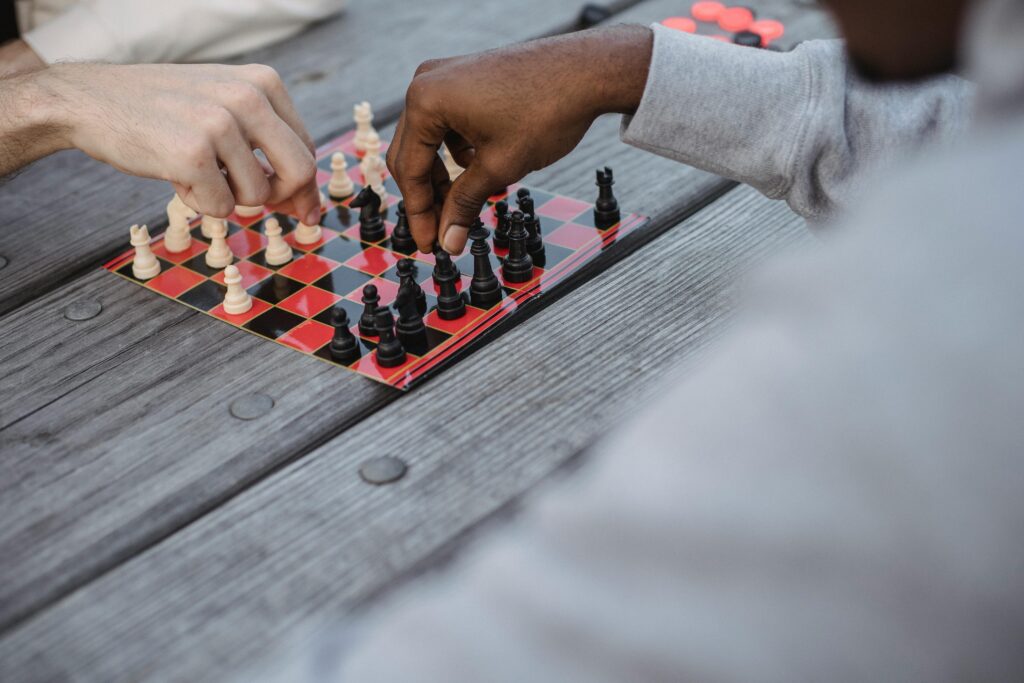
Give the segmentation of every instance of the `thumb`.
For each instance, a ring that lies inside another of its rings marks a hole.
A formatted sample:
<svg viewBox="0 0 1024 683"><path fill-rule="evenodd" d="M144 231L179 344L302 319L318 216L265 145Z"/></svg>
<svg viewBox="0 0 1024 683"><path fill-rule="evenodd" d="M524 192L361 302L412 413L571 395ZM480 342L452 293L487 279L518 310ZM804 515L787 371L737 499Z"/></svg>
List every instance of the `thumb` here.
<svg viewBox="0 0 1024 683"><path fill-rule="evenodd" d="M469 167L453 182L447 196L441 213L439 242L446 252L454 255L461 254L467 241L470 227L479 216L488 197L503 189L501 182L495 179L483 170L482 165L478 163L471 163Z"/></svg>

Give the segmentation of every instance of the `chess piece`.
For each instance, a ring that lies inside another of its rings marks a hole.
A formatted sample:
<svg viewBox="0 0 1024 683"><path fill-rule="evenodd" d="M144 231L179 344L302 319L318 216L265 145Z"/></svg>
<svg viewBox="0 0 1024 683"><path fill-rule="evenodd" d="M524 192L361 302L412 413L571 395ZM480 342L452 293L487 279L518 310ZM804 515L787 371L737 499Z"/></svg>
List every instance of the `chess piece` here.
<svg viewBox="0 0 1024 683"><path fill-rule="evenodd" d="M186 204L176 192L167 206L168 215L168 219L170 219L170 211L181 211L189 221L198 216L198 213Z"/></svg>
<svg viewBox="0 0 1024 683"><path fill-rule="evenodd" d="M607 229L620 221L621 217L618 203L613 193L612 188L614 182L612 169L607 167L596 172L596 183L599 189L599 195L595 204L594 213L595 225L600 229Z"/></svg>
<svg viewBox="0 0 1024 683"><path fill-rule="evenodd" d="M253 305L252 298L241 285L242 279L241 273L235 265L227 265L224 271L224 282L227 287L227 291L223 303L223 308L226 313L232 315L238 315L249 311Z"/></svg>
<svg viewBox="0 0 1024 683"><path fill-rule="evenodd" d="M364 308L357 326L362 336L373 336L377 335L376 328L375 318L380 299L377 289L375 285L370 284L365 286L362 291L362 301Z"/></svg>
<svg viewBox="0 0 1024 683"><path fill-rule="evenodd" d="M437 312L440 318L446 320L455 320L466 314L465 298L458 290L456 284L459 280L460 276L448 252L441 251L436 256L436 264L434 276L439 285Z"/></svg>
<svg viewBox="0 0 1024 683"><path fill-rule="evenodd" d="M160 273L161 267L159 262L153 253L150 244L150 237L147 225L135 225L130 226L131 245L135 248L135 254L132 265L132 272L135 278L142 280L151 279Z"/></svg>
<svg viewBox="0 0 1024 683"><path fill-rule="evenodd" d="M192 238L191 234L190 215L194 215L190 208L175 194L171 201L167 204L166 211L168 219L168 226L164 234L163 243L166 250L170 253L179 253L187 251L191 245Z"/></svg>
<svg viewBox="0 0 1024 683"><path fill-rule="evenodd" d="M220 221L211 225L211 230L212 234L210 246L205 254L205 264L211 268L223 268L232 263L234 258L229 246L226 241L227 233L227 226L225 221Z"/></svg>
<svg viewBox="0 0 1024 683"><path fill-rule="evenodd" d="M364 138L364 155L360 163L360 168L365 178L369 172L369 166L377 160L382 159L381 154L382 143L379 135L375 130L371 130Z"/></svg>
<svg viewBox="0 0 1024 683"><path fill-rule="evenodd" d="M397 205L397 215L396 224L392 232L391 239L391 246L394 251L405 254L410 254L416 251L417 246L411 234L404 205L404 201L400 200Z"/></svg>
<svg viewBox="0 0 1024 683"><path fill-rule="evenodd" d="M354 105L354 113L353 117L356 125L356 130L353 142L356 150L361 153L366 151L366 147L367 139L371 133L376 133L372 125L373 118L374 118L371 106L368 102L364 101Z"/></svg>
<svg viewBox="0 0 1024 683"><path fill-rule="evenodd" d="M451 273L450 279L457 281L461 278L461 273L457 265L451 259L449 254L439 247L434 250L435 264L432 273L432 278L435 286L439 288L444 279L450 276L443 271L450 269Z"/></svg>
<svg viewBox="0 0 1024 683"><path fill-rule="evenodd" d="M347 364L357 360L361 355L359 343L349 328L349 322L348 315L345 309L339 307L332 310L331 323L334 328L334 334L329 346L329 352L334 360Z"/></svg>
<svg viewBox="0 0 1024 683"><path fill-rule="evenodd" d="M508 235L510 224L510 217L508 213L508 202L505 200L499 200L494 206L494 212L497 219L497 223L493 237L493 243L496 248L500 248L507 249L509 245Z"/></svg>
<svg viewBox="0 0 1024 683"><path fill-rule="evenodd" d="M502 265L502 274L505 282L516 283L527 282L533 277L533 262L526 248L527 234L524 223L524 215L519 211L515 211L512 215L509 237L509 253Z"/></svg>
<svg viewBox="0 0 1024 683"><path fill-rule="evenodd" d="M340 152L332 154L331 163L332 176L328 186L328 192L331 197L336 200L340 200L351 196L354 192L354 184L347 170L348 166L344 154Z"/></svg>
<svg viewBox="0 0 1024 683"><path fill-rule="evenodd" d="M257 216L263 213L265 209L263 205L255 206L249 206L235 205L235 214L241 217L252 217Z"/></svg>
<svg viewBox="0 0 1024 683"><path fill-rule="evenodd" d="M443 160L445 167L449 174L450 180L453 182L466 170L456 162L448 146L444 144L443 151Z"/></svg>
<svg viewBox="0 0 1024 683"><path fill-rule="evenodd" d="M211 239L217 230L216 226L222 226L226 229L226 219L203 215L201 221L201 233L205 239Z"/></svg>
<svg viewBox="0 0 1024 683"><path fill-rule="evenodd" d="M481 222L477 222L469 234L469 238L472 242L471 253L474 258L474 272L470 288L471 303L475 306L486 309L499 302L502 298L500 282L494 273L490 259L490 249L487 244L488 231Z"/></svg>
<svg viewBox="0 0 1024 683"><path fill-rule="evenodd" d="M517 206L521 212L522 210L522 201L526 198L531 198L530 191L527 187L520 187L517 191L516 195L517 199Z"/></svg>
<svg viewBox="0 0 1024 683"><path fill-rule="evenodd" d="M405 348L424 347L426 340L426 329L423 319L423 312L417 305L416 298L411 287L400 290L396 304L399 312L399 316L396 326L396 333Z"/></svg>
<svg viewBox="0 0 1024 683"><path fill-rule="evenodd" d="M283 238L283 232L278 219L272 216L266 219L264 226L264 231L268 241L264 254L264 260L269 265L277 266L285 264L291 261L293 257L293 251L291 247Z"/></svg>
<svg viewBox="0 0 1024 683"><path fill-rule="evenodd" d="M360 239L367 242L377 242L383 240L386 236L386 228L380 212L381 200L375 191L367 186L362 189L350 203L350 207L360 209L359 221L360 227Z"/></svg>
<svg viewBox="0 0 1024 683"><path fill-rule="evenodd" d="M383 210L387 205L387 192L383 183L384 173L386 166L382 158L378 157L372 157L368 155L364 160L366 162L364 177L364 184L373 189L380 199Z"/></svg>
<svg viewBox="0 0 1024 683"><path fill-rule="evenodd" d="M414 301L418 310L421 315L426 312L426 299L424 291L415 280L416 272L416 267L415 263L412 259L404 258L399 261L397 265L397 270L400 280L400 291L407 289Z"/></svg>
<svg viewBox="0 0 1024 683"><path fill-rule="evenodd" d="M322 229L319 224L311 226L300 221L294 231L294 238L296 243L304 245L308 245L317 243L323 238Z"/></svg>
<svg viewBox="0 0 1024 683"><path fill-rule="evenodd" d="M543 267L546 261L546 253L541 232L540 220L536 215L533 197L526 195L520 201L520 209L524 215L524 223L527 233L526 251L530 254L534 266Z"/></svg>
<svg viewBox="0 0 1024 683"><path fill-rule="evenodd" d="M375 321L376 331L379 339L376 351L377 362L382 367L396 367L402 365L406 359L406 352L400 340L395 336L393 316L388 309L385 307L378 310L375 315Z"/></svg>

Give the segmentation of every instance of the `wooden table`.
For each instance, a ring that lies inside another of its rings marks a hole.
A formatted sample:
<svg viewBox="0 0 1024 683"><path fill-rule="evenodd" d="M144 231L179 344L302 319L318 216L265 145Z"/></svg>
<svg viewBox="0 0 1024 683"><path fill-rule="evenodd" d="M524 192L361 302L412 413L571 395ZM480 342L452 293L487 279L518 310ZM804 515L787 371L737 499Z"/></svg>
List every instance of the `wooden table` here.
<svg viewBox="0 0 1024 683"><path fill-rule="evenodd" d="M485 521L508 514L531 487L573 462L610 427L642 407L657 379L711 344L727 318L730 288L739 273L783 246L807 238L805 226L785 206L724 180L624 146L617 139L617 119L601 119L570 156L527 180L533 185L581 198L593 197L593 168L612 165L622 206L653 217L612 266L423 386L406 395L241 332L101 271L98 265L126 248L129 222L158 223L169 191L162 183L127 178L72 151L38 162L0 188L0 494L0 680L214 680L232 674L301 627L343 615L448 559ZM351 102L372 100L383 135L390 133L413 68L427 58L467 52L578 28L579 5L535 0L508 3L456 0L434 3L353 2L345 14L297 38L239 60L270 63L282 73L315 138L324 139L350 123ZM832 34L823 14L796 0L761 0L753 4L764 14L787 22L784 44ZM610 21L650 22L689 11L686 1L612 2ZM372 486L359 479L359 464L381 454L397 456L409 465L408 475L390 486ZM250 421L232 416L231 403L255 392L274 399L268 413ZM508 399L513 379L521 394Z"/></svg>

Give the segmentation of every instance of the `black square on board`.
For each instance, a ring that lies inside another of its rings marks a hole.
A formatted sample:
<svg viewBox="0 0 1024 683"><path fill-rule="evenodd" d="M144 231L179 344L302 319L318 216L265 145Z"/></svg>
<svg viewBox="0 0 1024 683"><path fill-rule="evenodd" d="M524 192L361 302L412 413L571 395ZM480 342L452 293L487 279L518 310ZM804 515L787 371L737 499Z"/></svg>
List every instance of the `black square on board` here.
<svg viewBox="0 0 1024 683"><path fill-rule="evenodd" d="M205 280L198 285L185 292L177 297L182 302L204 311L208 311L222 303L226 292L226 287L212 280Z"/></svg>
<svg viewBox="0 0 1024 683"><path fill-rule="evenodd" d="M314 254L343 263L353 256L363 251L363 247L362 243L343 236L339 236L326 242L321 246L313 250Z"/></svg>
<svg viewBox="0 0 1024 683"><path fill-rule="evenodd" d="M251 286L247 290L251 295L275 305L306 286L302 283L286 277L276 272L270 277L265 279L258 283Z"/></svg>
<svg viewBox="0 0 1024 683"><path fill-rule="evenodd" d="M276 339L305 321L303 317L279 308L271 308L243 325L244 328L271 339Z"/></svg>
<svg viewBox="0 0 1024 683"><path fill-rule="evenodd" d="M346 311L351 326L357 325L363 310L363 304L346 299L342 299L315 316L312 319L328 325L332 325L332 313L333 309L340 308Z"/></svg>
<svg viewBox="0 0 1024 683"><path fill-rule="evenodd" d="M360 291L362 287L372 280L374 277L343 265L317 280L313 285L341 296L345 296L351 293Z"/></svg>
<svg viewBox="0 0 1024 683"><path fill-rule="evenodd" d="M212 277L222 270L222 268L212 268L207 265L205 261L205 252L182 263L181 265L205 277Z"/></svg>

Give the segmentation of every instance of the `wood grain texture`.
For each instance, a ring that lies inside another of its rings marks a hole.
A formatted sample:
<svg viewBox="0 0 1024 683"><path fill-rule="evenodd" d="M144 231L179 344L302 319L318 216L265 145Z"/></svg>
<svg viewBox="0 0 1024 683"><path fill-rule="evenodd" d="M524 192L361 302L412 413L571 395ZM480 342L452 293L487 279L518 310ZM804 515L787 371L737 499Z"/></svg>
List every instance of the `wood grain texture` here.
<svg viewBox="0 0 1024 683"><path fill-rule="evenodd" d="M431 382L428 391L413 392L161 543L35 617L0 642L0 679L51 680L72 677L88 680L216 680L262 654L302 622L344 612L346 606L389 585L399 575L429 563L433 552L511 499L522 494L631 411L641 408L656 379L691 355L719 329L736 274L767 253L807 235L804 224L784 207L743 187L703 211L509 333L502 340ZM410 473L395 485L374 488L360 481L356 469L365 458L387 453L409 461ZM495 363L513 348L519 363ZM657 302L657 316L636 301ZM509 401L509 386L522 392Z"/></svg>
<svg viewBox="0 0 1024 683"><path fill-rule="evenodd" d="M473 0L411 3L406 0L378 0L352 3L340 17L319 25L301 36L245 56L236 62L262 62L274 66L283 77L313 137L319 139L351 124L352 103L366 99L375 104L383 122L395 117L416 66L426 59L482 50L572 27L581 7L575 3L552 3L545 0L516 0L514 13L508 4ZM132 222L160 225L169 187L164 183L127 177L77 152L64 152L38 162L0 186L0 253L11 262L0 271L0 313L4 313L124 250L128 227Z"/></svg>

